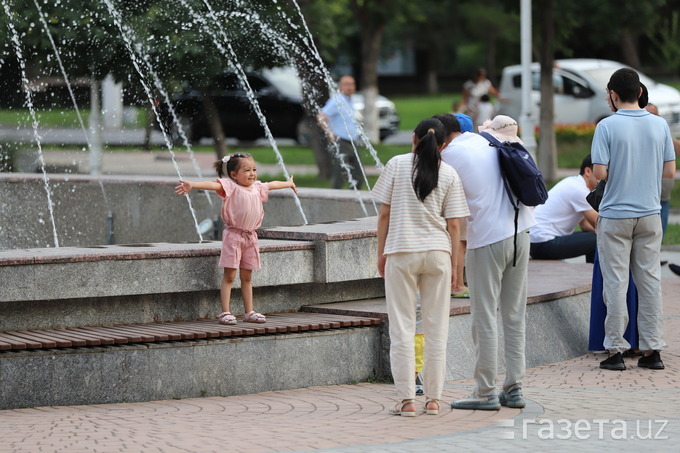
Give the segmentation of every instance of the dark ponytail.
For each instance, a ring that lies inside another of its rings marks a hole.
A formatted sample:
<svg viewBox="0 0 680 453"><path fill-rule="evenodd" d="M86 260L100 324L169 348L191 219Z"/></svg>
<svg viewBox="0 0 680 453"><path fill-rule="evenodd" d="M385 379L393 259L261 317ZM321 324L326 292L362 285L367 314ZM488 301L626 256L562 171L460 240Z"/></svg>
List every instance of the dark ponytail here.
<svg viewBox="0 0 680 453"><path fill-rule="evenodd" d="M438 181L439 170L441 159L439 148L444 142L445 136L445 132L443 124L438 120L434 118L429 118L421 121L415 129L414 132L418 140L414 150L414 164L412 174L412 184L417 197L422 202L437 187Z"/></svg>
<svg viewBox="0 0 680 453"><path fill-rule="evenodd" d="M231 172L239 170L240 164L241 159L247 158L248 159L252 159L252 155L245 153L236 153L228 156L228 161L225 163L222 159L214 162L213 166L217 173L220 178L230 177Z"/></svg>

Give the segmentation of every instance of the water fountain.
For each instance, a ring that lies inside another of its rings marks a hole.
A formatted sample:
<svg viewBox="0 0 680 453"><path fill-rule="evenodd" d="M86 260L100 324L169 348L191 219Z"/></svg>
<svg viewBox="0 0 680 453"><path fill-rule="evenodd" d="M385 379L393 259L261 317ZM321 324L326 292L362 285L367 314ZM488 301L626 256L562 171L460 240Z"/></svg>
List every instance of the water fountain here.
<svg viewBox="0 0 680 453"><path fill-rule="evenodd" d="M66 404L83 404L236 394L322 384L355 382L382 374L386 365L386 336L381 327L289 334L273 337L256 337L169 339L124 344L77 346L23 350L16 347L16 336L38 344L48 329L69 337L71 328L91 333L96 327L148 323L152 327L216 316L221 275L217 264L221 243L203 240L197 218L212 218L216 213L209 198L195 197L189 210L171 189L176 179L144 177L48 175L42 161L42 179L31 175L0 174L0 341L1 408ZM254 275L254 294L259 311L275 314L264 327L277 330L276 318L312 305L348 301L347 312L356 314L360 299L377 299L384 295L383 283L376 273L377 246L374 217L365 217L370 196L355 191L337 191L302 188L298 199L288 194L271 194L260 242L263 268ZM150 102L155 88L167 102L167 95L147 47L163 37L146 40L132 32L114 0L104 0L108 14ZM221 55L243 76L243 70L220 23L229 13L215 11L209 0L175 0L187 10L182 19L201 26ZM323 65L296 2L292 15L274 0L278 17L303 38L304 47L276 48L278 52L325 80L333 93L336 89ZM566 302L560 302L554 315L540 307L533 310L543 317L527 326L556 326L565 331L565 348L574 346L576 334L570 330L578 316L572 316L569 298L578 299L577 310L586 305L585 286L565 289L554 285ZM453 352L471 351L469 335L460 338L468 320L457 316L452 342L466 345ZM111 234L111 218L116 217L116 245L103 245ZM31 110L36 146L41 149L37 115ZM270 132L266 133L286 176L283 159ZM237 281L232 299L236 315L241 304ZM372 318L380 317L381 302L371 301ZM7 18L11 16L12 0L1 0ZM20 33L11 33L18 56L21 48ZM270 26L258 19L263 36L271 36ZM251 89L247 91L256 111L260 110ZM366 142L379 169L382 165L372 147ZM551 344L559 342L554 328L550 333ZM470 363L470 358L456 358L452 363ZM449 377L463 377L460 370L452 370ZM293 57L305 54L312 57L300 62ZM50 216L43 207L46 193ZM465 307L457 306L452 309L465 314ZM68 65L60 64L63 73L68 73ZM168 152L174 152L166 134Z"/></svg>

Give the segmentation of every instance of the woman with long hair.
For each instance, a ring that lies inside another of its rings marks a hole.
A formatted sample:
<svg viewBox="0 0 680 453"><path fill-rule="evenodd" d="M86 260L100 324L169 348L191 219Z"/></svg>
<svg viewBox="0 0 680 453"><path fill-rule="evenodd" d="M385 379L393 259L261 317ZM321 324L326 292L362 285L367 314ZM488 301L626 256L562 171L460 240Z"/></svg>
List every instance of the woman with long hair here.
<svg viewBox="0 0 680 453"><path fill-rule="evenodd" d="M412 152L394 157L388 162L372 192L375 199L382 203L378 217L378 268L380 275L384 277L389 321L391 371L400 401L389 410L392 414L406 416L416 416L414 385L415 361L414 340L417 298L419 292L425 339L423 375L426 400L425 409L427 414L437 415L445 377L446 349L449 321L451 288L456 284L455 280L459 239L459 218L467 217L469 213L460 179L453 168L441 161L440 153L445 139L444 127L438 119L429 118L420 122L414 130Z"/></svg>

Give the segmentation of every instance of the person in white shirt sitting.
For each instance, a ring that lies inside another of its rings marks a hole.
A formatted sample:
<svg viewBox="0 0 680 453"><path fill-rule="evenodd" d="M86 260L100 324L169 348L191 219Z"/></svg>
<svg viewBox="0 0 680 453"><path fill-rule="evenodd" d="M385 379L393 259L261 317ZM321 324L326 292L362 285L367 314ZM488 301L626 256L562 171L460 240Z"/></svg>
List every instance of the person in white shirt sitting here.
<svg viewBox="0 0 680 453"><path fill-rule="evenodd" d="M596 247L596 227L598 214L586 200L586 196L596 187L597 181L593 174L593 168L590 153L582 161L579 175L568 177L556 184L548 193L548 199L546 203L535 208L534 215L537 225L530 229L530 254L533 259L558 260L586 255L586 262L593 263ZM577 225L581 226L581 231L574 231Z"/></svg>

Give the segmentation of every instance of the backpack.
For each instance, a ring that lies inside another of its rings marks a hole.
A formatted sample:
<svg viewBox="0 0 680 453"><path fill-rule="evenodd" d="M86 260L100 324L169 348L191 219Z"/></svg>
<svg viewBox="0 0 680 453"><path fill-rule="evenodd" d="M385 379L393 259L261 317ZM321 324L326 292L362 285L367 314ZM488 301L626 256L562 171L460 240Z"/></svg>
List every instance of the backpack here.
<svg viewBox="0 0 680 453"><path fill-rule="evenodd" d="M529 206L536 206L545 203L548 198L548 192L542 175L528 151L519 142L501 142L492 135L486 132L479 133L490 142L489 146L497 147L498 153L499 165L503 179L506 192L515 212L514 221L515 228L514 243L513 266L516 266L516 245L518 225L519 203Z"/></svg>

